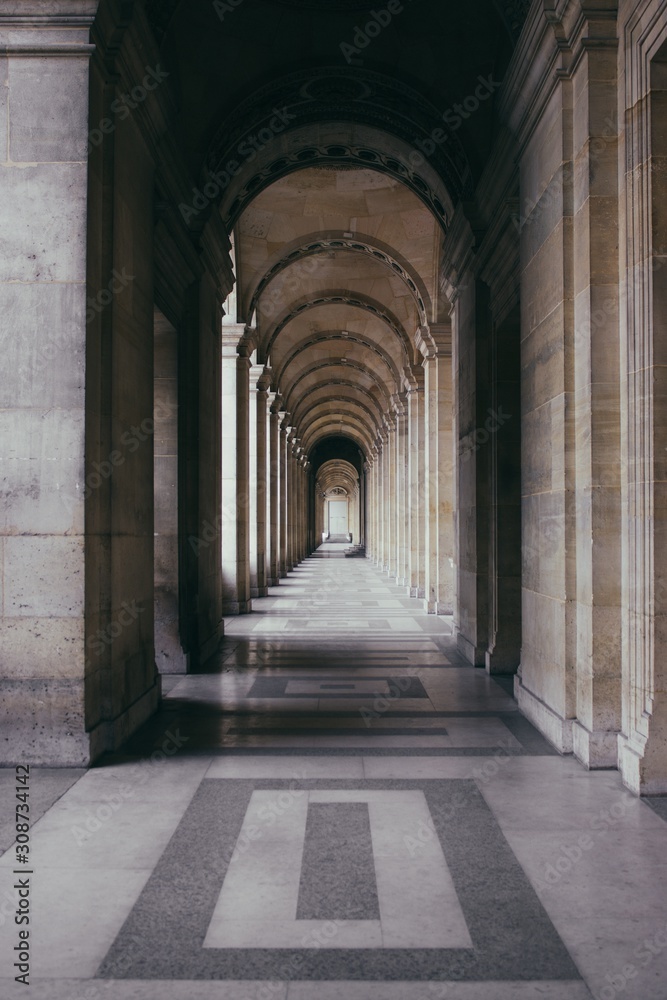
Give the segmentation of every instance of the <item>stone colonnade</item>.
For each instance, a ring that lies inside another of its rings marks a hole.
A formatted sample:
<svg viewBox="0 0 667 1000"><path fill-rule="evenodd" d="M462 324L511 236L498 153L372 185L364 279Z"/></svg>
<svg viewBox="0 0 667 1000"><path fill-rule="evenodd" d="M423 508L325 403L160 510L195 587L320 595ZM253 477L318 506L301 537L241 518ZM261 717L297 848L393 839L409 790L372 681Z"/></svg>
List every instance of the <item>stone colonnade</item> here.
<svg viewBox="0 0 667 1000"><path fill-rule="evenodd" d="M303 446L266 367L257 365L251 332L223 312L235 282L230 238L212 196L199 191L177 140L178 104L142 5L55 0L0 12L3 69L1 225L6 237L0 272L4 373L0 402L3 443L3 518L1 526L0 719L10 762L82 765L119 746L157 709L161 670L194 670L218 648L225 614L242 613L316 546L315 485ZM358 486L367 554L431 613L452 614L457 646L470 663L501 674L518 670L514 689L521 709L561 752L574 754L588 767L620 767L624 782L637 793L667 793L667 668L661 642L667 637L667 409L665 337L667 237L667 18L660 0L531 5L502 83L494 90L494 148L448 216L436 267L446 307L414 335L415 352L381 418ZM117 113L122 96L137 92L130 115ZM176 614L181 650L173 645Z"/></svg>
<svg viewBox="0 0 667 1000"><path fill-rule="evenodd" d="M414 597L423 598L425 611L451 616L454 604L454 554L453 481L454 460L451 328L449 324L434 324L417 332L416 342L423 359L421 364L405 370L403 377L403 392L392 398L392 405L366 464L367 498L367 553L376 565Z"/></svg>

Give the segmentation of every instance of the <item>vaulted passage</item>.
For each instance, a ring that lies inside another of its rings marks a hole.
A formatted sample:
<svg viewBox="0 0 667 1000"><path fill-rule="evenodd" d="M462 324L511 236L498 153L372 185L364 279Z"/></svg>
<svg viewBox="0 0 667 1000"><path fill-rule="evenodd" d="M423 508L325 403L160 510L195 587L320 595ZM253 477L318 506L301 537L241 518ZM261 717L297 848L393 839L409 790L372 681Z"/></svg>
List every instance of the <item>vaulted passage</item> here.
<svg viewBox="0 0 667 1000"><path fill-rule="evenodd" d="M49 873L36 925L49 943L35 962L54 1000L76 992L62 977L103 979L111 998L166 996L213 998L219 979L231 1000L314 997L320 1000L532 1000L536 997L659 1000L665 962L661 799L667 792L667 549L665 327L667 240L667 0L467 0L389 0L25 0L0 6L0 232L0 718L2 766L33 766L37 845ZM91 874L63 919L58 909L72 869ZM91 898L107 900L104 919L92 912Z"/></svg>

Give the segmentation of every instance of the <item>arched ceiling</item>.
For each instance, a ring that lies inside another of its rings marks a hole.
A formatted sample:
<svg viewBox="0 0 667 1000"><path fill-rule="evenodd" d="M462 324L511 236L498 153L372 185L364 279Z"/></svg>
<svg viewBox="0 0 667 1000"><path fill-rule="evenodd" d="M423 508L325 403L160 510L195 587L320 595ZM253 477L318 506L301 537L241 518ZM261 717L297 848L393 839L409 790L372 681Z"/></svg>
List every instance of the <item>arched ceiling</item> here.
<svg viewBox="0 0 667 1000"><path fill-rule="evenodd" d="M312 463L324 447L328 460L349 458L346 449L366 458L405 404L404 389L433 323L447 323L449 304L443 299L438 278L443 238L458 203L471 197L494 140L494 99L529 4L527 0L470 0L465 4L446 4L439 0L402 0L391 5L351 0L144 0L179 107L174 129L186 164L206 194L206 208L187 213L186 222L196 233L216 211L233 239L236 288L227 305L228 321L246 326L246 348L270 371L271 388Z"/></svg>
<svg viewBox="0 0 667 1000"><path fill-rule="evenodd" d="M372 143L367 151L385 158L395 156L399 140L412 150L442 124L443 114L474 93L481 79L501 80L528 7L528 0L470 0L465 4L446 4L439 0L404 0L387 21L387 4L346 0L143 0L177 93L183 152L196 175L204 165L218 169L254 132L266 127L278 109L287 108L290 118L285 129L268 144L268 158L275 164L281 141L293 130L308 127L320 145L337 142L332 132L314 126L336 122L356 125L361 131L347 138L363 147L364 127L392 137L381 149ZM427 158L454 198L478 175L492 142L493 99L484 100L473 116L463 117ZM265 159L258 149L254 157L242 155L245 180L251 180ZM432 183L422 176L427 189Z"/></svg>
<svg viewBox="0 0 667 1000"><path fill-rule="evenodd" d="M442 233L438 218L405 184L375 169L342 167L309 166L272 182L244 209L235 227L236 289L236 321L247 325L257 360L271 370L271 382L302 446L309 452L325 435L344 434L354 439L367 456L401 401L405 372L421 361L416 336L437 319L440 307L437 277Z"/></svg>
<svg viewBox="0 0 667 1000"><path fill-rule="evenodd" d="M344 459L332 459L323 463L318 470L316 482L320 497L324 497L334 490L344 490L348 498L353 498L359 490L359 474L354 465Z"/></svg>

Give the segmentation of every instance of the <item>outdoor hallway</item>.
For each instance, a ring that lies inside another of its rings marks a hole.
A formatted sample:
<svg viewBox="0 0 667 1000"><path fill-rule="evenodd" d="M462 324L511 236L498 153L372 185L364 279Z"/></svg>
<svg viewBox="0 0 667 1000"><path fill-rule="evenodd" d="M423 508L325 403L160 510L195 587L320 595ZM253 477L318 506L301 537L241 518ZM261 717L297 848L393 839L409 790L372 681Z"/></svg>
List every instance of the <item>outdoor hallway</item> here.
<svg viewBox="0 0 667 1000"><path fill-rule="evenodd" d="M571 757L560 757L518 711L507 683L467 664L456 650L448 619L428 614L366 559L343 557L344 546L329 545L302 562L247 615L228 620L220 653L198 674L165 677L161 711L117 754L90 770L33 770L33 807L44 813L32 829L33 906L31 986L27 995L11 980L0 981L0 996L28 995L41 1000L497 1000L609 1000L613 997L664 1000L667 977L667 894L664 889L667 827L650 799L631 796L615 771L587 771ZM17 934L4 896L1 953L10 955ZM8 877L15 864L12 849L0 859ZM1 773L8 799L14 772ZM13 843L6 826L1 847Z"/></svg>

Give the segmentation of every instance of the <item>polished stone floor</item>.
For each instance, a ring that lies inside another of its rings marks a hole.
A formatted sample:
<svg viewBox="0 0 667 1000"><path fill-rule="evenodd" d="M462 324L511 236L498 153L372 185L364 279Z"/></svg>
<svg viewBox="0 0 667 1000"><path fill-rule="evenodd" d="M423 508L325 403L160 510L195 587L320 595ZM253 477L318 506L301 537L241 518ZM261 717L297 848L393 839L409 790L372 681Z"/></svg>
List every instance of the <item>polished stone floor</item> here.
<svg viewBox="0 0 667 1000"><path fill-rule="evenodd" d="M667 996L667 830L663 800L646 804L625 792L615 771L588 773L571 758L561 758L517 711L509 683L466 665L457 654L448 619L428 615L366 560L343 558L344 546L330 544L299 566L247 616L228 620L221 652L198 675L165 677L163 709L121 751L90 771L36 770L32 776L31 987L14 983L11 956L16 940L12 829L14 771L0 772L2 798L0 924L0 998L28 995L46 1000L469 1000L612 1000L664 1000Z"/></svg>

